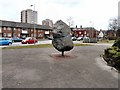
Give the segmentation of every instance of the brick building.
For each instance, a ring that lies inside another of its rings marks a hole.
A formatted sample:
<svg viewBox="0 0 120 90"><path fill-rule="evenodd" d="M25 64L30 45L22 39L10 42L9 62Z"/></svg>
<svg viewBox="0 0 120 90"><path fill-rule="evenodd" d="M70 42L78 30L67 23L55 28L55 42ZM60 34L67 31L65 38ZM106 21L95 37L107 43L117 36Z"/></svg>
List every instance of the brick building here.
<svg viewBox="0 0 120 90"><path fill-rule="evenodd" d="M48 26L43 25L33 24L26 23L16 22L10 21L0 20L0 36L3 37L11 38L12 37L18 37L23 38L30 37L34 37L38 39L44 39L47 35L50 36L51 36L52 32L52 28Z"/></svg>
<svg viewBox="0 0 120 90"><path fill-rule="evenodd" d="M76 37L85 37L96 38L98 36L99 32L99 31L94 28L90 27L86 27L88 28L74 28L70 29L72 30L72 35Z"/></svg>

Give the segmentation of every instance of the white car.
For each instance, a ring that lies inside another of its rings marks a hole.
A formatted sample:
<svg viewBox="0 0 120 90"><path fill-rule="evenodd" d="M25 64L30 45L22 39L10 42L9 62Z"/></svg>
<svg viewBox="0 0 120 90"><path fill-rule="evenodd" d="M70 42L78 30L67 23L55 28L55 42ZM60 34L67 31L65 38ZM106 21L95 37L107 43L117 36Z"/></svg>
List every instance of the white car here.
<svg viewBox="0 0 120 90"><path fill-rule="evenodd" d="M90 38L88 37L84 37L83 39L83 43L89 43L90 42Z"/></svg>
<svg viewBox="0 0 120 90"><path fill-rule="evenodd" d="M79 37L78 36L77 41L83 40L83 37Z"/></svg>
<svg viewBox="0 0 120 90"><path fill-rule="evenodd" d="M71 41L76 41L78 39L75 37L70 38L73 40Z"/></svg>

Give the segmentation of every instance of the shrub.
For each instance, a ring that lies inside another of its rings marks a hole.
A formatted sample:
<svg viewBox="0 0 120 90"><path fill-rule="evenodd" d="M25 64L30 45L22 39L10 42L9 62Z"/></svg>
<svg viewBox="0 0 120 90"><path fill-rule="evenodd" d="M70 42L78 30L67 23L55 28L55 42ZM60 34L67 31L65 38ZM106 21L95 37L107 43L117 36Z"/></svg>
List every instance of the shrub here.
<svg viewBox="0 0 120 90"><path fill-rule="evenodd" d="M116 63L115 68L117 68L120 72L120 60L117 60Z"/></svg>
<svg viewBox="0 0 120 90"><path fill-rule="evenodd" d="M117 51L113 49L114 50L110 50L108 51L109 53L110 54L114 55L118 52Z"/></svg>
<svg viewBox="0 0 120 90"><path fill-rule="evenodd" d="M116 40L115 41L112 47L115 47L113 46L120 48L120 38L119 38Z"/></svg>
<svg viewBox="0 0 120 90"><path fill-rule="evenodd" d="M113 58L120 59L120 52L117 52L114 56L113 54Z"/></svg>
<svg viewBox="0 0 120 90"><path fill-rule="evenodd" d="M120 48L119 48L115 46L113 46L113 47L105 49L104 52L104 58L105 60L108 64L109 65L114 67L120 70Z"/></svg>
<svg viewBox="0 0 120 90"><path fill-rule="evenodd" d="M112 48L108 48L104 50L105 55L108 56L109 56L109 54L113 55L117 53L120 49L116 47L110 47Z"/></svg>

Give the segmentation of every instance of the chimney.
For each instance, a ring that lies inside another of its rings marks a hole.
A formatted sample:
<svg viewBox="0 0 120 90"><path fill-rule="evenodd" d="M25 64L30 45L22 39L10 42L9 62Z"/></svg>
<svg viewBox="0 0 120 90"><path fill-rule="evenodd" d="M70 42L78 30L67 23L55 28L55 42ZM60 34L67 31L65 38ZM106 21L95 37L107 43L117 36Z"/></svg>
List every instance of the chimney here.
<svg viewBox="0 0 120 90"><path fill-rule="evenodd" d="M82 25L80 27L82 30Z"/></svg>
<svg viewBox="0 0 120 90"><path fill-rule="evenodd" d="M77 29L77 24L76 27Z"/></svg>

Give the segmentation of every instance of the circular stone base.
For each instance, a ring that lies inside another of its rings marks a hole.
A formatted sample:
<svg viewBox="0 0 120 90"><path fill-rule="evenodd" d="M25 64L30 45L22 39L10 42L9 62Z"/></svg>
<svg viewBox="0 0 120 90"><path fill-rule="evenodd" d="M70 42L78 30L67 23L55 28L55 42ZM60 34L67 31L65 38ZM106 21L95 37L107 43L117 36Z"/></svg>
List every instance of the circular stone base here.
<svg viewBox="0 0 120 90"><path fill-rule="evenodd" d="M62 60L66 59L65 60L73 59L74 61L74 58L78 57L76 56L71 54L67 54L65 53L63 57L62 54L58 53L53 53L49 56L56 60L57 60L61 59L59 60L64 59Z"/></svg>

